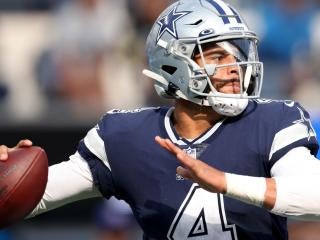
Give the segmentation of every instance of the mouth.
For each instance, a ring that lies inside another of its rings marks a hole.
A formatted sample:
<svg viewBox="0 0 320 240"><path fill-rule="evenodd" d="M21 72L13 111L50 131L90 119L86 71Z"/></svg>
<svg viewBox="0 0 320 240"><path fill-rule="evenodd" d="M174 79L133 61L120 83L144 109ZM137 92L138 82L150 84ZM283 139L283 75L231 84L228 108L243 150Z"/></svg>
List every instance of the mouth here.
<svg viewBox="0 0 320 240"><path fill-rule="evenodd" d="M238 94L241 92L240 81L239 79L214 79L214 87L215 87L217 91L224 93L231 94Z"/></svg>

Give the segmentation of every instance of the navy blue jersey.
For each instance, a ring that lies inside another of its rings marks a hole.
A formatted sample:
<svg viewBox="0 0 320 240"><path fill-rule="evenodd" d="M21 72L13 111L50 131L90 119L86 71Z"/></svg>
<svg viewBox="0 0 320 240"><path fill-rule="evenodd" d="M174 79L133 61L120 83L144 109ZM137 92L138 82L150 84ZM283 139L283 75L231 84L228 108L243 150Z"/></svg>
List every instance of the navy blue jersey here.
<svg viewBox="0 0 320 240"><path fill-rule="evenodd" d="M287 239L286 219L275 215L262 208L251 205L226 197L221 194L211 193L176 174L176 169L179 164L175 157L157 144L154 139L156 135L170 139L189 154L200 159L210 165L225 172L260 177L271 177L270 171L273 165L291 149L300 146L306 146L315 155L318 149L318 144L307 113L300 105L293 102L279 102L266 100L250 101L247 108L240 116L224 119L199 137L191 141L179 137L171 124L170 117L173 109L165 107L157 108L140 109L132 111L111 111L103 117L95 128L91 129L85 138L80 142L78 150L82 157L88 161L95 183L106 198L113 195L128 202L144 232L144 239L225 239L256 239Z"/></svg>

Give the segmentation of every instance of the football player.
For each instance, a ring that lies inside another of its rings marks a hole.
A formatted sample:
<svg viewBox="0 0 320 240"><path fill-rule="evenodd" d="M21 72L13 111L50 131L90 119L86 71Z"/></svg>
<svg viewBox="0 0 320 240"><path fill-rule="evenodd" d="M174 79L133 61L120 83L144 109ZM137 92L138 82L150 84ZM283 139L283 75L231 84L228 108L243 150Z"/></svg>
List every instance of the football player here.
<svg viewBox="0 0 320 240"><path fill-rule="evenodd" d="M284 239L288 239L286 216L301 219L320 219L320 163L314 158L319 146L307 112L299 104L292 101L274 101L259 99L263 78L263 64L259 61L257 49L257 35L249 30L243 19L233 7L221 0L180 0L167 8L156 21L147 39L146 48L150 69L143 72L154 80L155 89L160 96L175 99L175 106L109 111L87 134L80 142L76 153L67 161L50 167L48 184L42 200L30 216L36 215L70 202L86 198L101 196L108 198L115 196L126 201L131 207L135 216L144 232L144 239ZM2 145L0 152L6 160L8 148ZM21 142L19 146L30 145L30 142Z"/></svg>

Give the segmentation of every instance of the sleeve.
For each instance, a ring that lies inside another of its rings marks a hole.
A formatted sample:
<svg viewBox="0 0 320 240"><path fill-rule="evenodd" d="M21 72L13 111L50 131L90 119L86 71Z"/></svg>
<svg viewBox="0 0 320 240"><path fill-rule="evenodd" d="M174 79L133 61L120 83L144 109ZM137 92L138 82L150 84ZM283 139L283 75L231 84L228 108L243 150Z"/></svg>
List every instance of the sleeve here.
<svg viewBox="0 0 320 240"><path fill-rule="evenodd" d="M62 162L58 164L50 166L49 169L48 180L44 195L41 201L28 217L32 217L41 213L48 211L66 204L72 202L84 199L101 196L101 194L95 186L94 187L92 176L88 165L86 161L82 158L78 152L70 157L69 161Z"/></svg>
<svg viewBox="0 0 320 240"><path fill-rule="evenodd" d="M103 117L98 125L90 130L84 138L85 139L81 140L78 146L78 151L84 160L85 159L88 164L91 171L93 177L94 183L98 188L105 198L109 198L115 194L115 189L112 176L110 164L107 156L104 142L103 137L105 130L104 118Z"/></svg>
<svg viewBox="0 0 320 240"><path fill-rule="evenodd" d="M277 129L275 131L269 154L269 158L270 168L289 151L297 147L305 147L309 149L312 155L316 155L319 147L316 137L316 135L310 120L309 114L297 103L291 102L293 104L283 103L283 107L282 112L274 119L278 119Z"/></svg>
<svg viewBox="0 0 320 240"><path fill-rule="evenodd" d="M271 211L276 214L301 220L320 220L320 174L320 161L316 159L314 155L312 155L309 149L305 147L299 147L291 150L278 161L274 165L271 170L271 174L276 182L276 190L277 194L275 206Z"/></svg>

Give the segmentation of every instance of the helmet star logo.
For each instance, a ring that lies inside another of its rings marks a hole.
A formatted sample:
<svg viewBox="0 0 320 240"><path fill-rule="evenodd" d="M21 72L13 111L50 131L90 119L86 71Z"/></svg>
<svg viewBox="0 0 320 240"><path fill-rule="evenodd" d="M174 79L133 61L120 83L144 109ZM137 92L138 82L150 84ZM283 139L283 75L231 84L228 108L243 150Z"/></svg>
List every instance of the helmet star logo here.
<svg viewBox="0 0 320 240"><path fill-rule="evenodd" d="M176 28L176 21L180 19L191 12L189 11L184 11L178 12L176 11L177 7L176 5L166 16L165 16L161 18L161 19L157 21L157 24L160 26L157 37L157 41L159 41L159 40L165 32L167 32L177 39L178 38Z"/></svg>
<svg viewBox="0 0 320 240"><path fill-rule="evenodd" d="M310 118L306 118L303 111L298 106L298 109L300 113L301 119L297 120L292 123L297 124L302 124L306 126L308 133L308 141L310 140L311 136L315 136L315 132L312 126L312 124Z"/></svg>

